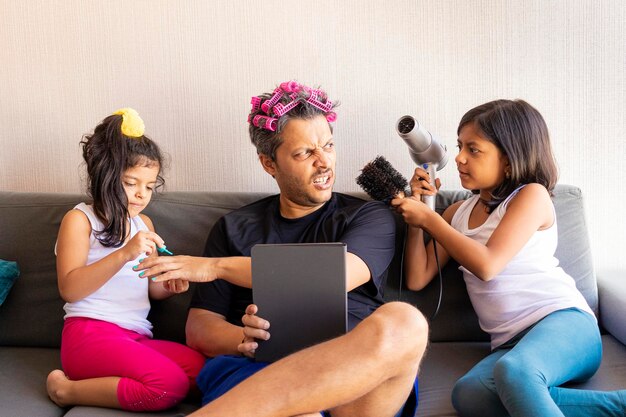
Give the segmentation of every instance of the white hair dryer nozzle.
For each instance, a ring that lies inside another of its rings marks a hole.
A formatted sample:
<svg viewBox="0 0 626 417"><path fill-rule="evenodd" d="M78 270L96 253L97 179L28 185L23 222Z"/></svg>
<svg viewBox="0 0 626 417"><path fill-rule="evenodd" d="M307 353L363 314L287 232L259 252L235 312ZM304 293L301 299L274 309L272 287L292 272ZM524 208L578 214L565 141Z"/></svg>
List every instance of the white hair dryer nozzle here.
<svg viewBox="0 0 626 417"><path fill-rule="evenodd" d="M446 148L438 139L422 126L411 116L407 115L400 118L396 124L396 130L399 136L405 141L409 148L410 155L414 162L427 170L430 176L430 181L434 186L435 176L435 172L441 169L446 165L448 160ZM435 203L434 196L422 196L422 201L434 210Z"/></svg>

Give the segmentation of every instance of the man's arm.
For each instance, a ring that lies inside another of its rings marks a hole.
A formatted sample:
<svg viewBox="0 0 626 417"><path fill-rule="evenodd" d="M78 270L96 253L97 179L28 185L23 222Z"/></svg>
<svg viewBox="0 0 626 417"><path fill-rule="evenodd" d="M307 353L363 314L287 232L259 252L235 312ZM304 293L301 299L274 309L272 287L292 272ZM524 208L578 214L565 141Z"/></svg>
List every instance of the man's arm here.
<svg viewBox="0 0 626 417"><path fill-rule="evenodd" d="M190 308L186 324L186 341L188 346L201 352L208 357L212 357L224 354L230 354L234 355L239 354L238 346L242 341L244 337L243 328L232 324L226 321L225 317L221 315L208 310L197 308Z"/></svg>
<svg viewBox="0 0 626 417"><path fill-rule="evenodd" d="M227 354L233 355L241 354L252 358L258 345L256 339L267 340L269 336L269 322L257 316L258 308L254 304L247 306L246 313L242 319L245 328L228 323L222 315L207 310L196 308L191 308L187 319L186 330L187 345L210 357Z"/></svg>
<svg viewBox="0 0 626 417"><path fill-rule="evenodd" d="M251 257L237 257L207 258L187 256L174 256L169 257L145 258L135 270L139 271L144 270L143 278L154 278L153 282L160 282L175 279L182 279L194 282L210 282L216 279L222 279L238 286L252 289L251 268ZM369 281L371 274L367 265L359 256L348 252L346 257L347 279L347 290L349 291Z"/></svg>
<svg viewBox="0 0 626 417"><path fill-rule="evenodd" d="M346 271L347 275L346 286L346 290L350 291L359 286L369 281L371 277L371 273L366 263L358 256L349 252L346 255Z"/></svg>
<svg viewBox="0 0 626 417"><path fill-rule="evenodd" d="M347 260L347 286L348 292L370 281L378 288L381 284L381 277L387 269L394 255L395 245L395 223L392 212L381 203L371 202L363 206L350 224L350 227L337 239L347 244L348 255Z"/></svg>
<svg viewBox="0 0 626 417"><path fill-rule="evenodd" d="M134 269L137 271L146 271L140 276L144 278L154 278L153 282L160 282L175 279L182 279L194 282L210 282L218 279L222 279L238 286L247 288L251 288L251 261L249 257L239 256L210 258L187 256L174 256L166 257L160 257L146 258Z"/></svg>

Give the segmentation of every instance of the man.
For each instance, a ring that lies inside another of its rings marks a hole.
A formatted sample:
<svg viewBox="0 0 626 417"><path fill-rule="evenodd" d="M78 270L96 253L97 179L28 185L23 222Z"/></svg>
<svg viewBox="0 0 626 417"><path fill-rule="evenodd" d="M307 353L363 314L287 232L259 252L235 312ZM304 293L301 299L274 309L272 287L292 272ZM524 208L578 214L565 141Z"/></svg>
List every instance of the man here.
<svg viewBox="0 0 626 417"><path fill-rule="evenodd" d="M382 293L387 269L394 254L395 224L389 209L379 202L368 202L332 191L335 177L335 150L330 122L335 120L334 106L323 91L309 88L292 81L280 85L271 93L252 98L252 110L249 116L251 138L256 147L262 167L277 181L280 193L229 213L214 226L206 245L205 258L179 257L148 258L141 263L146 275L160 281L177 277L205 283L198 285L192 301L186 328L187 344L210 357L198 378L205 406L191 416L247 417L252 416L350 416L371 417L414 416L416 404L417 371L426 347L428 330L425 318L413 307L404 303L383 304ZM269 365L253 361L258 339L267 340L270 336L270 323L256 315L257 307L252 304L250 249L257 243L307 243L311 242L343 242L347 244L346 255L349 321L349 332L345 335L298 352Z"/></svg>

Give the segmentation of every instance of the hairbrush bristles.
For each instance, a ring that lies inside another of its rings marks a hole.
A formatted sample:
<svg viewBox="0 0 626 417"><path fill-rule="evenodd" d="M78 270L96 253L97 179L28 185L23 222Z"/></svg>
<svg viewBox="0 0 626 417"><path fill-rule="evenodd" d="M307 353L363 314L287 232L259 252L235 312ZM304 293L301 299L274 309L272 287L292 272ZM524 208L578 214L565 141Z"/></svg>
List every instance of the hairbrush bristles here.
<svg viewBox="0 0 626 417"><path fill-rule="evenodd" d="M408 186L408 181L382 156L377 156L374 160L365 165L361 171L361 173L356 179L357 183L372 199L388 203L393 198L401 192L405 193Z"/></svg>

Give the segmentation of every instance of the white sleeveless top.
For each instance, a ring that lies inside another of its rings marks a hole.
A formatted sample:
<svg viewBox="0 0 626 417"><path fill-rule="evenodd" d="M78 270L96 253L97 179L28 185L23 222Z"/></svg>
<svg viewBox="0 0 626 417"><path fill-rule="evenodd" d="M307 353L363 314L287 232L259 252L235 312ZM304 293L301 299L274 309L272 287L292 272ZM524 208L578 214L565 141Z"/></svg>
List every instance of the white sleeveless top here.
<svg viewBox="0 0 626 417"><path fill-rule="evenodd" d="M149 293L148 289L149 283L147 279L138 278L138 272L131 270L133 266L138 264L138 259L146 257L145 253L134 260L126 263L123 267L98 290L79 301L65 304L64 309L66 313L64 318L75 317L86 317L106 321L147 336L152 337L152 325L147 319L150 308ZM90 237L90 248L88 256L87 265L92 264L120 248L107 248L101 244L94 235L94 231L102 230L104 226L94 213L92 206L82 203L74 207L86 214L91 224L92 230ZM149 229L140 217L136 216L131 219L131 238L140 230L148 231Z"/></svg>
<svg viewBox="0 0 626 417"><path fill-rule="evenodd" d="M556 216L553 225L544 230L536 231L522 249L518 252L498 275L489 281L482 281L464 267L458 267L462 272L472 304L477 314L481 328L491 336L491 348L495 348L554 311L574 307L594 315L586 301L575 285L575 280L559 267L555 254L558 238ZM485 223L471 230L468 225L470 215L480 196L475 195L462 203L452 218L451 225L465 235L483 244L487 242L504 215L509 202L523 186L516 190L491 213Z"/></svg>

